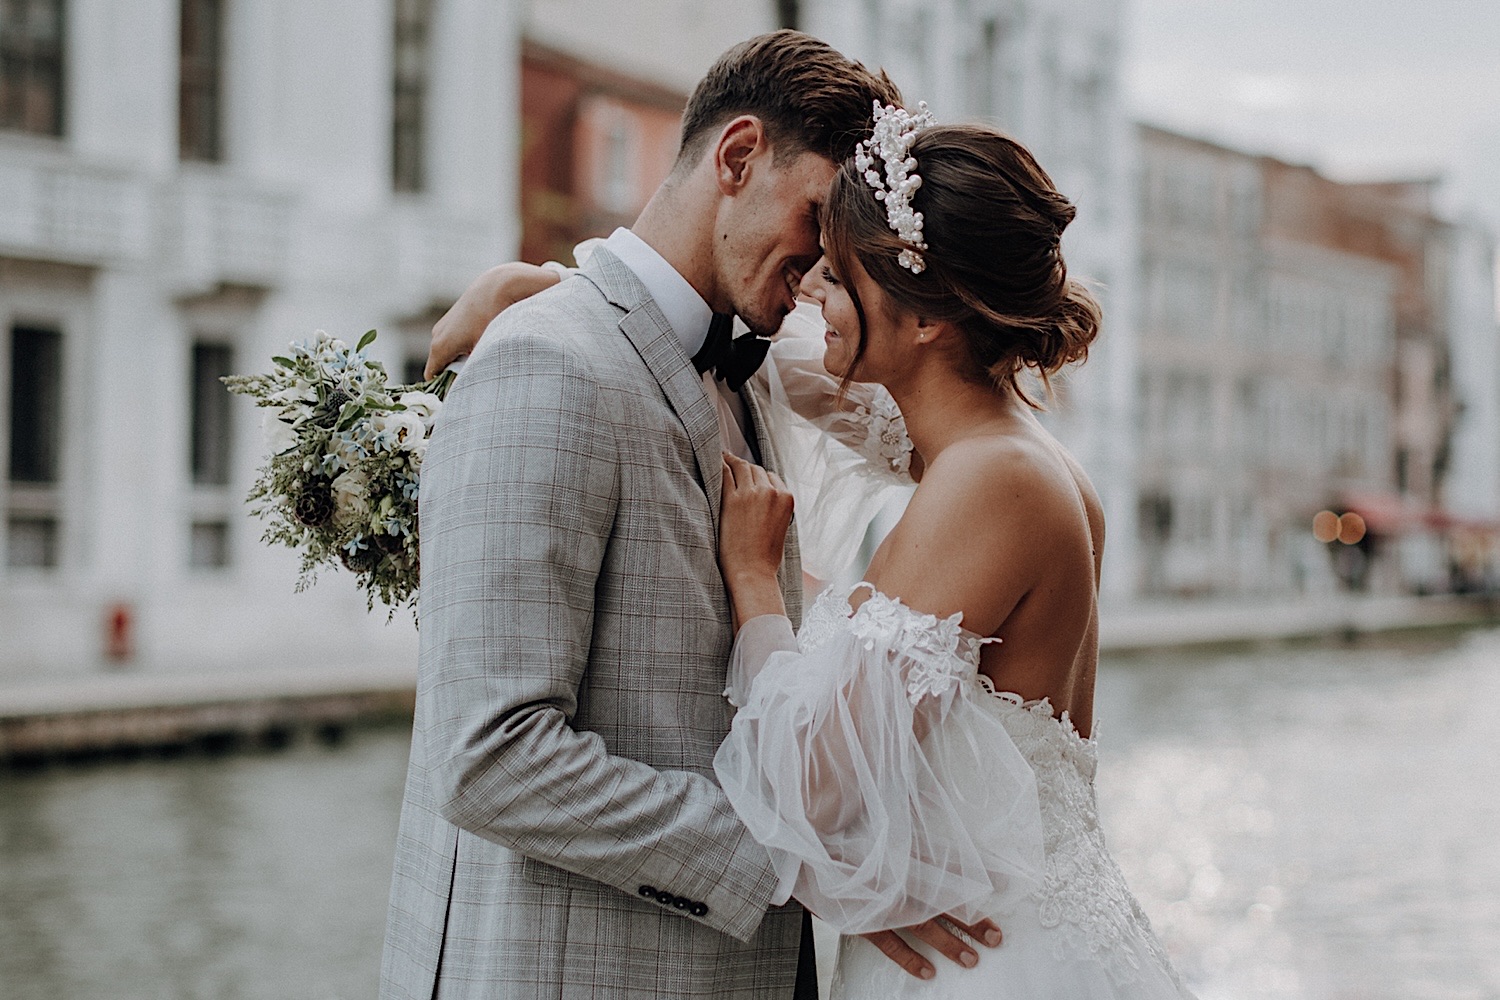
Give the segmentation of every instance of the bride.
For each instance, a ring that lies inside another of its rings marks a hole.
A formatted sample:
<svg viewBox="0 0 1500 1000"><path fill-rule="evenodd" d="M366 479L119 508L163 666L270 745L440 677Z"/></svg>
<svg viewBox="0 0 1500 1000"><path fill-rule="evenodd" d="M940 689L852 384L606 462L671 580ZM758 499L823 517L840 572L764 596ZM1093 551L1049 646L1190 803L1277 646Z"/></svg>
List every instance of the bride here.
<svg viewBox="0 0 1500 1000"><path fill-rule="evenodd" d="M800 418L855 446L884 473L920 473L911 499L856 586L825 588L794 635L776 581L795 497L775 474L726 454L720 560L738 627L726 693L738 712L714 763L718 779L749 830L771 853L781 880L778 902L792 896L842 933L833 996L1055 999L1188 997L1104 843L1094 799L1093 695L1097 657L1097 589L1104 538L1101 504L1084 471L1038 421L1028 377L1047 378L1086 355L1100 321L1096 301L1067 273L1059 238L1076 213L1023 146L987 127L933 125L926 114L878 108L875 135L838 171L822 213L825 256L801 284L826 323L821 364L809 364L807 341L783 337L771 346L773 397L785 401L774 430L793 438ZM971 924L990 916L1004 928L1004 943L974 969L948 969L930 981L910 977L857 934L912 925L946 914ZM823 498L809 502L806 482L797 523L816 547L837 515L827 485L871 471L824 460Z"/></svg>

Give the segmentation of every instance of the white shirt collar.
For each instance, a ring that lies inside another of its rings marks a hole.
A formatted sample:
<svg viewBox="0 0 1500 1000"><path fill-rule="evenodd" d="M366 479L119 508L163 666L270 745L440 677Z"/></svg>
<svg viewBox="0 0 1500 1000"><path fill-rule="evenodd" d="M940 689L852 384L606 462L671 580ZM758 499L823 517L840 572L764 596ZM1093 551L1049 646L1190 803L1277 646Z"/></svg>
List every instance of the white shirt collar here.
<svg viewBox="0 0 1500 1000"><path fill-rule="evenodd" d="M712 310L687 280L653 248L629 229L621 227L616 229L604 243L640 280L659 307L687 355L692 358L703 345L712 317Z"/></svg>

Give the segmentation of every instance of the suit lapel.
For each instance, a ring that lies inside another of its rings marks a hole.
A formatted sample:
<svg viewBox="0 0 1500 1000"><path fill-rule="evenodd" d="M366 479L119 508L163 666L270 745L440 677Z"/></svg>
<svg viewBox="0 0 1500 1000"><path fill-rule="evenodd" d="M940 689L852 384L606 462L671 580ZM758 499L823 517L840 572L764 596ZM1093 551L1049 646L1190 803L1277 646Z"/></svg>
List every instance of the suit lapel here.
<svg viewBox="0 0 1500 1000"><path fill-rule="evenodd" d="M717 413L713 402L708 398L701 376L697 373L658 306L632 271L608 250L600 246L579 271L600 288L611 303L627 311L618 324L652 374L688 434L710 508L714 531L717 535L720 514L722 462Z"/></svg>

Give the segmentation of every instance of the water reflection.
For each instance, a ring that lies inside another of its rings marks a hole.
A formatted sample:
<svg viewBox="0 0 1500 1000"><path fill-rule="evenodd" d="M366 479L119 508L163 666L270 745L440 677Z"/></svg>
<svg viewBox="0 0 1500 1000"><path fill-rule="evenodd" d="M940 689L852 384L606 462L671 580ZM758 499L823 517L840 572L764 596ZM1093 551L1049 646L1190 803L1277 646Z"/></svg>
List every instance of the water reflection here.
<svg viewBox="0 0 1500 1000"><path fill-rule="evenodd" d="M1492 773L1500 742L1500 632L1336 647L1138 656L1106 663L1099 683L1100 799L1112 846L1163 937L1203 1000L1399 1000L1500 997L1500 788ZM408 737L400 728L359 731L341 748L301 744L281 753L105 765L0 777L0 992L8 1000L208 998L366 998L373 995Z"/></svg>
<svg viewBox="0 0 1500 1000"><path fill-rule="evenodd" d="M1500 996L1500 844L1493 835L1500 812L1493 762L1500 747L1500 633L1329 649L1284 649L1214 656L1160 656L1114 664L1101 687L1099 715L1106 720L1099 789L1113 848L1161 933L1205 1000L1224 998L1472 998Z"/></svg>
<svg viewBox="0 0 1500 1000"><path fill-rule="evenodd" d="M6 901L0 919L0 994L12 998L363 998L373 996L406 748L406 734L392 730L366 732L339 750L307 745L277 755L150 761L4 778L0 788L0 894Z"/></svg>

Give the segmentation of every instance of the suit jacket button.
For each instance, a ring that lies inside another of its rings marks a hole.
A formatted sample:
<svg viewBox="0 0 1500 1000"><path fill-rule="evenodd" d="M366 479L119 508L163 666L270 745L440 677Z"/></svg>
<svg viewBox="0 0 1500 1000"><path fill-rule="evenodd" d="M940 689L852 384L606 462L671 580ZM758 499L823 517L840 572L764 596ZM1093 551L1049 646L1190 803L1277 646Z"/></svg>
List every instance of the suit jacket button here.
<svg viewBox="0 0 1500 1000"><path fill-rule="evenodd" d="M691 904L691 901L681 897L674 896L671 902L672 907L679 910L687 910Z"/></svg>
<svg viewBox="0 0 1500 1000"><path fill-rule="evenodd" d="M638 890L639 895L646 897L654 897L657 891L655 888L648 885L641 885Z"/></svg>
<svg viewBox="0 0 1500 1000"><path fill-rule="evenodd" d="M689 911L691 915L697 917L701 917L706 916L709 911L707 905L701 902L693 902Z"/></svg>
<svg viewBox="0 0 1500 1000"><path fill-rule="evenodd" d="M655 898L658 903L669 906L674 898L672 894L664 890L661 890L655 893Z"/></svg>

